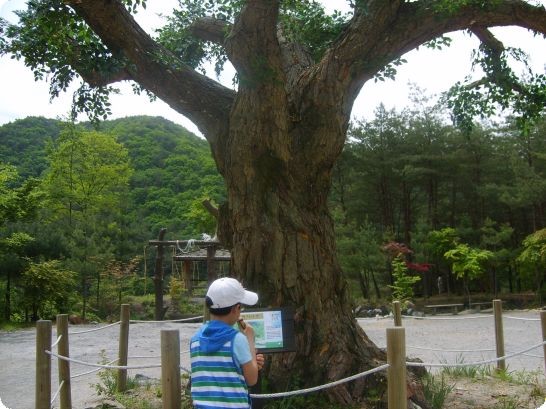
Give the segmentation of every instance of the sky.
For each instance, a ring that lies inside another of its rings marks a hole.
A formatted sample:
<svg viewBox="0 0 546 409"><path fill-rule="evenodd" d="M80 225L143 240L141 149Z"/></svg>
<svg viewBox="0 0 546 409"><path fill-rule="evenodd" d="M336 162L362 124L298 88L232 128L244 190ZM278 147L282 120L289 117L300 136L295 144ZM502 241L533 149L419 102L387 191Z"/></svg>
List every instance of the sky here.
<svg viewBox="0 0 546 409"><path fill-rule="evenodd" d="M389 109L394 108L400 110L409 105L410 83L420 87L428 96L435 96L444 91L457 81L462 81L471 71L471 51L479 44L475 38L463 33L452 33L453 44L446 50L432 50L422 47L405 55L407 63L400 67L395 81L376 82L372 80L365 84L355 102L352 114L353 119L372 119L377 106L382 103ZM12 60L9 56L2 56L0 60L0 125L29 116L44 116L50 118L68 118L71 102L71 91L51 101L48 92L49 86L46 81L35 81L32 72L25 67L21 61ZM146 96L134 96L129 84L118 84L122 94L111 97L113 118L140 115L162 116L185 127L196 134L201 134L195 125L161 101L150 102ZM544 73L546 65L546 40L534 36L523 29L513 28L497 28L492 30L506 46L521 47L529 54L529 62L535 71ZM159 13L168 14L176 5L178 0L147 0L147 11L140 11L135 18L150 34L153 29L161 26L163 21ZM25 0L0 0L0 17L15 21L12 11L25 8ZM321 0L327 9L342 8L347 4L342 0ZM231 86L231 76L229 72L220 79L227 86ZM542 4L546 5L546 0L541 0Z"/></svg>

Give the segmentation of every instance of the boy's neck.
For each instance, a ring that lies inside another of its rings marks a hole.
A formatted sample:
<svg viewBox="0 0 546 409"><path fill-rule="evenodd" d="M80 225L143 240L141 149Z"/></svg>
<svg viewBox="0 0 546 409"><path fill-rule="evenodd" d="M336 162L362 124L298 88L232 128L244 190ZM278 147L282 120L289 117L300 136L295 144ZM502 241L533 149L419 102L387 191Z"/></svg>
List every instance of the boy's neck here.
<svg viewBox="0 0 546 409"><path fill-rule="evenodd" d="M228 325L231 326L235 324L237 320L236 318L231 315L234 315L230 313L230 314L223 316L219 316L212 314L210 314L210 316L211 320L215 320L223 322Z"/></svg>

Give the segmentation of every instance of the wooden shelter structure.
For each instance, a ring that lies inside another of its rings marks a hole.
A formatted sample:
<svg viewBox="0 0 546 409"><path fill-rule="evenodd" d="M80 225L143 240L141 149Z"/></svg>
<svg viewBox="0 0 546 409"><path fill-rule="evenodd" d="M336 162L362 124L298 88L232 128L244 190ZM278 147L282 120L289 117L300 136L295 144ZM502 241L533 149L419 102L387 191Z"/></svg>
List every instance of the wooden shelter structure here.
<svg viewBox="0 0 546 409"><path fill-rule="evenodd" d="M231 255L229 251L224 249L221 243L215 239L209 240L163 240L167 229L161 229L157 240L149 240L148 245L157 247L156 259L153 279L154 283L155 303L155 320L162 320L165 312L163 305L163 261L165 248L170 247L177 249L187 248L187 251L181 251L173 256L174 261L183 262L184 281L187 289L190 294L193 290L193 282L191 274L191 263L198 261L205 261L207 270L207 283L209 284L217 278L218 274L218 261L231 261Z"/></svg>

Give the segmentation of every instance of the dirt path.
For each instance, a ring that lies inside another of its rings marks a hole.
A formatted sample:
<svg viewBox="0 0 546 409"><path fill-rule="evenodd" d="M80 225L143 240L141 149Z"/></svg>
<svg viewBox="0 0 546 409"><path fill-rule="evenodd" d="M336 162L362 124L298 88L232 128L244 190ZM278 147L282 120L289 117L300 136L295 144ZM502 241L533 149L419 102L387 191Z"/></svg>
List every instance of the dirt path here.
<svg viewBox="0 0 546 409"><path fill-rule="evenodd" d="M467 317L472 319L458 320L424 320L404 319L403 325L406 329L407 353L409 357L418 357L428 363L455 362L473 362L494 357L494 351L486 351L467 353L433 351L429 349L454 349L461 350L494 349L494 329L492 317L476 318L478 314L460 315L455 318ZM30 329L13 332L0 332L0 398L6 407L12 409L30 409L34 407L35 361L35 331ZM130 328L129 357L148 357L129 359L129 365L156 364L160 362L160 331L164 329L178 329L180 333L181 349L181 366L189 367L187 348L189 339L200 324L153 323L149 324L132 324ZM119 326L114 326L103 330L70 336L70 354L72 358L97 364L105 358L111 360L117 356ZM541 342L541 329L537 311L517 311L504 314L515 318L534 319L535 321L504 319L505 347L507 353L520 351ZM95 373L72 379L72 398L74 408L79 409L92 407L97 398L93 385L100 381ZM544 371L542 349L535 349L526 356L518 356L508 361L508 370ZM381 347L385 345L385 329L393 325L391 319L359 319L360 324L371 339ZM129 370L129 376L140 374L153 378L160 378L160 368ZM71 371L72 377L93 369L72 363ZM57 371L56 360L53 360L53 377L52 394L57 390L56 375ZM70 326L71 333L101 326ZM449 319L454 316L441 316ZM54 330L53 339L57 339Z"/></svg>

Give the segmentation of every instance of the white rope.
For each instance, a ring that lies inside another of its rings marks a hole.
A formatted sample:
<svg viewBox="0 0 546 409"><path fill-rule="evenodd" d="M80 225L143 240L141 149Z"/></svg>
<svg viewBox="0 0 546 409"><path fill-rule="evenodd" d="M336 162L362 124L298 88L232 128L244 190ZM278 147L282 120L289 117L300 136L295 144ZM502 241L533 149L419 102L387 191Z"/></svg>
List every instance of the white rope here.
<svg viewBox="0 0 546 409"><path fill-rule="evenodd" d="M52 406L55 401L57 397L60 392L60 391L63 386L65 381L63 379L59 385L59 386L57 390L53 396L50 403L50 406Z"/></svg>
<svg viewBox="0 0 546 409"><path fill-rule="evenodd" d="M489 318L494 316L492 315L483 315L468 317L426 317L412 316L402 315L403 318L407 318L419 320L459 320L476 319Z"/></svg>
<svg viewBox="0 0 546 409"><path fill-rule="evenodd" d="M489 349L485 349L463 350L442 349L438 348L428 348L409 345L406 345L406 348L411 349L425 350L429 351L444 352L456 352L461 353L488 352L495 351L495 349L493 348ZM386 349L386 346L377 346L381 349Z"/></svg>
<svg viewBox="0 0 546 409"><path fill-rule="evenodd" d="M57 339L51 346L52 348L57 345L60 341L62 337L62 333L61 335L59 335Z"/></svg>
<svg viewBox="0 0 546 409"><path fill-rule="evenodd" d="M178 250L183 253L188 253L193 249L194 245L195 239L189 239L187 242L186 247L183 249L180 247L179 242L180 241L176 240L176 245Z"/></svg>
<svg viewBox="0 0 546 409"><path fill-rule="evenodd" d="M523 353L522 355L524 356L536 358L541 358L542 360L543 356L539 355L538 355Z"/></svg>
<svg viewBox="0 0 546 409"><path fill-rule="evenodd" d="M326 384L304 389L292 391L276 393L268 394L250 394L250 398L257 398L261 399L286 397L291 396L305 394L336 386L343 383L347 382L387 369L389 366L389 364L384 364L384 365L374 368L368 371L357 374Z"/></svg>
<svg viewBox="0 0 546 409"><path fill-rule="evenodd" d="M186 322L195 320L199 319L203 319L203 315L199 316L197 316L188 318L171 320L154 321L152 320L130 320L130 323L167 323L182 322Z"/></svg>
<svg viewBox="0 0 546 409"><path fill-rule="evenodd" d="M487 364L505 360L524 353L539 347L546 344L546 341L521 351L496 358L468 363L424 363L410 362L406 362L407 366L424 367L458 367L475 366Z"/></svg>
<svg viewBox="0 0 546 409"><path fill-rule="evenodd" d="M540 321L540 319L536 318L528 318L516 317L503 315L504 318L509 319L517 320L528 321Z"/></svg>
<svg viewBox="0 0 546 409"><path fill-rule="evenodd" d="M87 330L70 332L69 334L72 335L84 334L85 333L93 332L105 329L115 325L117 325L121 323L121 321L117 321L117 322L104 326L92 329Z"/></svg>
<svg viewBox="0 0 546 409"><path fill-rule="evenodd" d="M74 375L71 376L71 379L76 378L94 373L99 371L103 368L95 368L95 369L82 373ZM108 365L118 361L119 358L117 358L112 360L107 363Z"/></svg>
<svg viewBox="0 0 546 409"><path fill-rule="evenodd" d="M415 346L407 345L407 348L432 351L447 352L469 353L476 352L484 352L495 351L495 349L494 348L486 349L477 349L473 350L463 349L459 350L432 348L428 348Z"/></svg>
<svg viewBox="0 0 546 409"><path fill-rule="evenodd" d="M44 351L44 352L59 359L66 361L88 366L92 367L96 367L106 369L122 369L126 370L131 369L135 369L156 368L161 367L161 364L147 365L124 366L120 366L97 364L91 363L71 358L66 357L47 350Z"/></svg>

